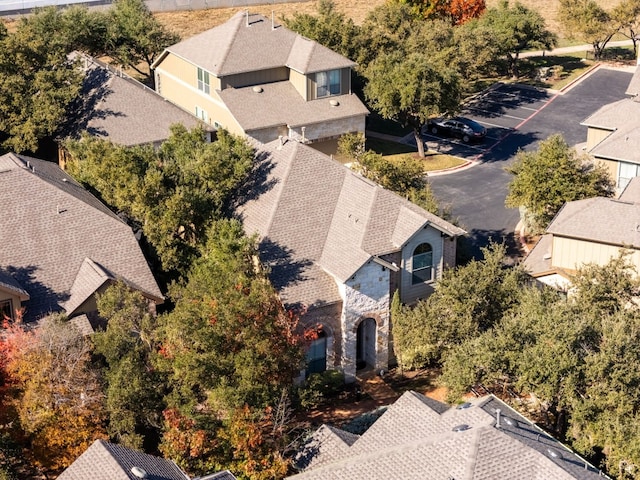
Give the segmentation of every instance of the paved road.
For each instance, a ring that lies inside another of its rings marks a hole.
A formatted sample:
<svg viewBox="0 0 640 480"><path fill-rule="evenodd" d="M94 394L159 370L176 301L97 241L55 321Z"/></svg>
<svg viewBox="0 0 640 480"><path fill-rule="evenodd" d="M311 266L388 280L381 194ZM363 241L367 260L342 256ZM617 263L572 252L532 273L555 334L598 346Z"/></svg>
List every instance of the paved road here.
<svg viewBox="0 0 640 480"><path fill-rule="evenodd" d="M504 205L510 175L503 168L511 164L518 149L529 150L537 148L538 142L555 133L561 133L570 145L586 142L587 127L580 126L580 122L602 105L624 98L624 93L631 78L632 73L600 68L564 94L555 94L539 89L509 85L502 85L481 96L464 114L488 126L492 142L488 142L485 152L474 150L473 158L479 161L476 166L447 175L430 177L433 190L442 204L449 205L454 216L469 233L469 239L465 249L471 257L480 258L481 254L480 248L488 244L489 239L500 242L504 241L511 247L515 246L513 231L519 219L517 209L507 209ZM435 140L427 138L428 143Z"/></svg>

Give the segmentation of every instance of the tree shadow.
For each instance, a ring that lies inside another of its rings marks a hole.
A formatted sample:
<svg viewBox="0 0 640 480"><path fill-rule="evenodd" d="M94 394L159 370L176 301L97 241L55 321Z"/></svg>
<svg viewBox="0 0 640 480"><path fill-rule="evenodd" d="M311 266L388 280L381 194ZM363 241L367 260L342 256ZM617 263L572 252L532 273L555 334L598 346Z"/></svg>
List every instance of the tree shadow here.
<svg viewBox="0 0 640 480"><path fill-rule="evenodd" d="M506 246L508 260L514 263L522 254L518 241L514 232L510 232L503 230L488 230L472 229L466 236L458 238L457 251L457 264L462 265L466 264L473 260L484 260L482 249L492 243L503 244Z"/></svg>
<svg viewBox="0 0 640 480"><path fill-rule="evenodd" d="M269 176L275 166L271 159L271 154L267 152L256 152L254 164L251 171L247 176L244 182L236 191L231 203L232 210L235 210L247 203L256 200L262 195L268 192L278 184L278 180L273 178L269 178Z"/></svg>
<svg viewBox="0 0 640 480"><path fill-rule="evenodd" d="M478 160L484 163L488 163L505 162L511 160L516 153L520 150L528 150L528 148L547 137L539 132L523 132L519 130L512 130L490 146L479 155Z"/></svg>
<svg viewBox="0 0 640 480"><path fill-rule="evenodd" d="M108 132L102 128L90 127L90 123L95 120L103 120L109 117L125 117L125 113L106 108L101 105L114 92L109 85L111 79L116 73L109 70L107 66L92 58L83 60L91 63L85 70L85 74L79 95L70 105L67 112L67 119L58 130L57 138L78 137L85 131L94 136L108 137Z"/></svg>
<svg viewBox="0 0 640 480"><path fill-rule="evenodd" d="M23 303L24 309L23 319L24 323L35 322L53 313L64 311L62 305L69 297L68 293L56 292L49 287L45 285L37 279L37 274L39 267L33 265L18 267L9 265L5 269L23 289L29 293L30 299Z"/></svg>
<svg viewBox="0 0 640 480"><path fill-rule="evenodd" d="M310 259L304 259L294 258L293 252L290 248L265 238L259 245L260 256L269 269L269 276L274 287L279 291L307 280L305 273L306 269L314 263Z"/></svg>

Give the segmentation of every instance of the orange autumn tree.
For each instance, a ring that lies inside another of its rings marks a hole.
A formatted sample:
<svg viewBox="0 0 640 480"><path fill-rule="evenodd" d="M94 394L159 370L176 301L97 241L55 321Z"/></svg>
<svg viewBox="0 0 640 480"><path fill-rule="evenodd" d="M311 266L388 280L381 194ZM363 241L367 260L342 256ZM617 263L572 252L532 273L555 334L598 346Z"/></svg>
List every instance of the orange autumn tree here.
<svg viewBox="0 0 640 480"><path fill-rule="evenodd" d="M12 391L12 403L17 413L17 419L27 439L34 462L44 469L55 472L69 465L97 438L105 438L103 397L98 376L90 364L91 344L88 338L82 336L70 323L58 316L52 316L41 321L37 328L28 331L19 323L8 326L3 332L1 352L7 381Z"/></svg>
<svg viewBox="0 0 640 480"><path fill-rule="evenodd" d="M460 25L472 19L480 17L486 9L486 5L485 0L450 0L448 6L448 12L454 25Z"/></svg>
<svg viewBox="0 0 640 480"><path fill-rule="evenodd" d="M486 8L485 0L399 0L400 3L404 3L410 6L413 13L428 20L443 19L450 20L453 25L460 25L471 19L480 17Z"/></svg>

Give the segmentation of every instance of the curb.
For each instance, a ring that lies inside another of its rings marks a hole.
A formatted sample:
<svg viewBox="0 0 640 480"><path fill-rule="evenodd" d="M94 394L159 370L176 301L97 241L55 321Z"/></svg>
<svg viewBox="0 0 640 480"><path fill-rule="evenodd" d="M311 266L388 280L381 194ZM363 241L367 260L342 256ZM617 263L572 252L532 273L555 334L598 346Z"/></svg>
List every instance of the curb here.
<svg viewBox="0 0 640 480"><path fill-rule="evenodd" d="M592 74L594 71L603 65L599 62L598 62L592 66L584 72L579 76L570 82L559 90L559 94L562 95L572 88L574 87L588 76Z"/></svg>

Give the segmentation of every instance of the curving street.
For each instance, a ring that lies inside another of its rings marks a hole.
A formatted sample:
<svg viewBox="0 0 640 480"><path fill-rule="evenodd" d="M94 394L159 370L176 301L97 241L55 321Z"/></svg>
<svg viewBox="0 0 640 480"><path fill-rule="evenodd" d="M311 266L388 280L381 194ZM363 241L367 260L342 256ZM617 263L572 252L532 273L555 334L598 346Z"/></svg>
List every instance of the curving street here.
<svg viewBox="0 0 640 480"><path fill-rule="evenodd" d="M513 233L519 219L518 209L507 209L504 205L510 175L503 169L513 161L517 149L530 150L537 148L538 142L555 133L561 133L569 144L575 145L586 142L587 129L579 124L588 116L603 105L624 98L624 93L632 75L630 69L620 70L600 67L562 93L523 86L499 84L480 95L467 105L463 115L482 123L489 130L484 145L471 147L425 134L425 140L431 149L436 145L439 149L475 161L470 168L461 169L445 175L430 176L431 185L441 204L448 206L460 225L468 231L469 237L465 253L475 258L480 258L480 248L487 245L491 239L497 242L506 242L513 254L517 253Z"/></svg>

